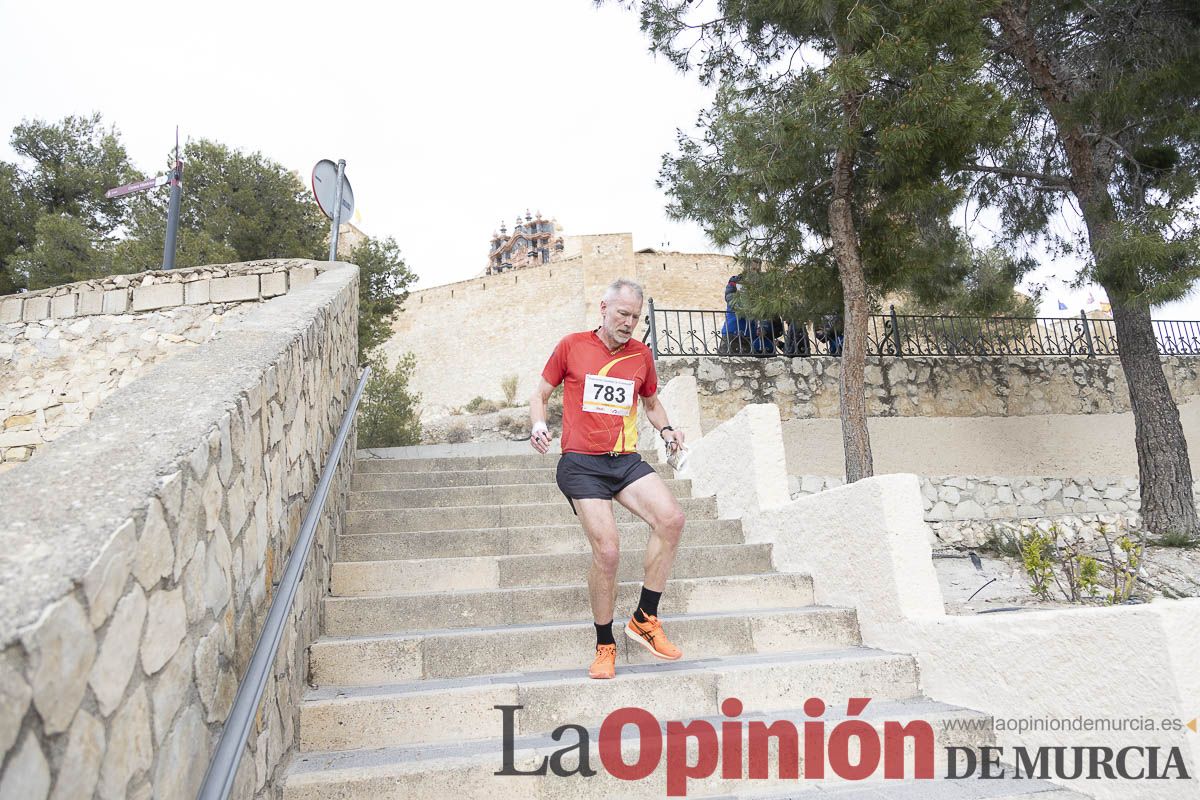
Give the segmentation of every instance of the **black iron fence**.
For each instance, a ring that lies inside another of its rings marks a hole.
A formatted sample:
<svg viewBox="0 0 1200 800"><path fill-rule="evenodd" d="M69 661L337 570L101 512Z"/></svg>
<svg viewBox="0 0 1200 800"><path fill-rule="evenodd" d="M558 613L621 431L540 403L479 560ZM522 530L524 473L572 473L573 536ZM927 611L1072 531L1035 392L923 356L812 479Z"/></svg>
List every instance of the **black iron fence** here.
<svg viewBox="0 0 1200 800"><path fill-rule="evenodd" d="M892 308L885 314L870 315L867 327L867 354L877 356L989 356L1014 355L1091 357L1118 354L1115 326L1111 319L1089 319L1081 312L1080 317L1052 318L960 317L897 314ZM844 330L839 315L803 320L752 320L726 311L656 308L650 299L646 338L656 356L780 356L841 355ZM1164 321L1152 322L1161 355L1200 355L1200 321Z"/></svg>

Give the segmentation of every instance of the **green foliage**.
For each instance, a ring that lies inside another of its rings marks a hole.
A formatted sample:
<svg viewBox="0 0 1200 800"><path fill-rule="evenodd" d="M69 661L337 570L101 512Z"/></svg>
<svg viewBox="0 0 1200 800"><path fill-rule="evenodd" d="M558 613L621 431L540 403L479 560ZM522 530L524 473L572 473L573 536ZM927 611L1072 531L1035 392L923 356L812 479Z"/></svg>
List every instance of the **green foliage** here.
<svg viewBox="0 0 1200 800"><path fill-rule="evenodd" d="M1187 549L1194 549L1200 547L1200 539L1183 532L1173 531L1165 534L1158 538L1154 543L1160 546Z"/></svg>
<svg viewBox="0 0 1200 800"><path fill-rule="evenodd" d="M496 402L482 397L483 396L476 396L463 407L467 413L476 414L484 414L496 412L500 407Z"/></svg>
<svg viewBox="0 0 1200 800"><path fill-rule="evenodd" d="M516 397L519 381L519 375L513 374L503 378L501 382L501 387L505 400L506 406L511 407L516 406Z"/></svg>
<svg viewBox="0 0 1200 800"><path fill-rule="evenodd" d="M1010 0L995 8L986 24L991 35L988 67L1012 103L1015 124L998 146L981 148L975 198L1002 211L1002 230L1010 241L1043 239L1060 252L1074 252L1086 262L1077 282L1100 281L1113 300L1139 305L1181 298L1200 274L1200 236L1195 209L1200 166L1200 19L1194 5L1173 0L1095 0L1065 3L1035 0L1025 14ZM1004 12L1015 12L1036 43L1038 64L1049 64L1061 88L1051 87L1049 100L1038 92L1025 57L1001 22ZM1084 225L1068 230L1057 219L1072 193L1084 218Z"/></svg>
<svg viewBox="0 0 1200 800"><path fill-rule="evenodd" d="M419 444L421 439L421 428L418 411L420 396L409 389L409 384L416 359L410 354L406 354L392 369L388 368L381 358L375 363L358 410L358 446L362 448L394 447Z"/></svg>
<svg viewBox="0 0 1200 800"><path fill-rule="evenodd" d="M23 276L14 273L12 263L17 252L33 246L36 234L36 208L21 180L20 173L14 164L0 162L0 295L9 294L25 286Z"/></svg>
<svg viewBox="0 0 1200 800"><path fill-rule="evenodd" d="M63 214L44 213L38 218L35 229L35 242L32 248L18 251L8 266L21 285L33 290L104 276L112 270L111 248L78 218Z"/></svg>
<svg viewBox="0 0 1200 800"><path fill-rule="evenodd" d="M176 265L183 267L215 262L204 260L220 255L220 262L292 257L323 259L327 257L327 224L310 193L296 175L259 152L246 153L207 139L190 142L183 148L184 188L181 201L180 236ZM169 195L164 191L139 195L132 203L131 238L145 241L144 247L133 247L125 254L136 261L134 268L144 269L160 265ZM167 158L167 170L174 165L174 152Z"/></svg>
<svg viewBox="0 0 1200 800"><path fill-rule="evenodd" d="M1017 537L1015 544L1033 594L1043 601L1051 599L1051 584L1057 587L1064 600L1075 603L1095 599L1103 587L1109 590L1105 598L1107 605L1123 603L1132 597L1144 550L1144 543L1125 533L1114 540L1107 526L1100 525L1099 532L1108 549L1109 561L1103 566L1095 556L1083 553L1078 542L1066 537L1057 525L1052 525L1047 533L1037 529ZM1108 577L1107 583L1101 569L1107 569Z"/></svg>
<svg viewBox="0 0 1200 800"><path fill-rule="evenodd" d="M32 203L44 213L71 216L99 237L110 236L126 219L121 201L103 198L106 190L131 181L137 178L115 127L104 128L99 112L88 116L68 116L56 124L37 120L24 122L14 128L10 141L13 150L32 164L22 179Z"/></svg>
<svg viewBox="0 0 1200 800"><path fill-rule="evenodd" d="M360 361L365 359L370 352L390 338L392 321L408 294L408 288L417 278L407 267L401 255L399 247L393 238L377 239L368 237L353 250L349 260L359 267L359 343Z"/></svg>
<svg viewBox="0 0 1200 800"><path fill-rule="evenodd" d="M671 214L699 222L717 244L732 247L749 263L761 262L778 275L748 282L742 307L756 317L805 317L840 308L842 298L829 221L833 159L839 147L853 154L853 211L868 287L876 298L894 291L911 292L932 303L947 303L952 293L971 296L963 303L990 308L996 301L995 292L971 293L965 279L974 265L969 243L948 221L969 185L958 170L977 148L1003 140L1009 107L993 86L979 79L985 37L979 20L988 4L974 1L777 3L770 0L719 1L719 12L699 19L686 3L663 0L638 4L654 49L718 86L714 105L699 116L699 137L679 136L678 155L666 156L660 182L672 197ZM1007 274L1013 282L1029 268L1029 262L1009 259Z"/></svg>

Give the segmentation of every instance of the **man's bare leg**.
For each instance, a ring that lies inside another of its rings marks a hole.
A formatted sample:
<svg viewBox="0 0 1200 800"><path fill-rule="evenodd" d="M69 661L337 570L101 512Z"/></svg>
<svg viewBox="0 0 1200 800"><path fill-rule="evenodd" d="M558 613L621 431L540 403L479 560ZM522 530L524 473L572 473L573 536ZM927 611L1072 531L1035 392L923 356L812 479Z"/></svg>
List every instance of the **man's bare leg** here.
<svg viewBox="0 0 1200 800"><path fill-rule="evenodd" d="M663 592L668 579L685 522L685 516L677 500L657 473L652 473L641 478L628 486L615 496L620 503L646 522L652 529L647 544L644 564L645 576L644 581L646 588L656 592Z"/></svg>
<svg viewBox="0 0 1200 800"><path fill-rule="evenodd" d="M678 660L683 652L666 637L658 620L658 601L666 586L685 522L684 514L678 502L657 473L651 473L632 483L615 496L618 501L650 525L651 533L647 543L644 565L645 578L638 607L624 629L627 637L640 645L656 657L665 660Z"/></svg>
<svg viewBox="0 0 1200 800"><path fill-rule="evenodd" d="M595 625L605 625L613 620L617 586L617 574L619 563L619 534L610 500L594 498L573 499L574 506L591 546L593 556L588 575L589 592Z"/></svg>

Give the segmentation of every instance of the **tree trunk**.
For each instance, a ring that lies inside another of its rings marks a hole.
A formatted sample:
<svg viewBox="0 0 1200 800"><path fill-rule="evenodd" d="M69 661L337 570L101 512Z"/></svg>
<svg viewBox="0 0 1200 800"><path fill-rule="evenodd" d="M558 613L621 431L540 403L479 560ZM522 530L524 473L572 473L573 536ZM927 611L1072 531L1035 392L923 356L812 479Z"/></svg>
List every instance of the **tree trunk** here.
<svg viewBox="0 0 1200 800"><path fill-rule="evenodd" d="M866 285L852 207L853 175L853 151L849 145L843 145L836 154L832 181L833 191L829 212L832 243L844 297L844 325L839 384L840 394L840 414L844 448L846 481L850 483L874 475L865 403L865 361L868 312Z"/></svg>
<svg viewBox="0 0 1200 800"><path fill-rule="evenodd" d="M1135 447L1138 456L1142 527L1157 534L1176 532L1194 536L1200 531L1194 500L1190 461L1178 411L1163 371L1148 307L1136 299L1140 282L1121 275L1121 282L1104 278L1104 256L1112 236L1119 235L1115 225L1116 211L1107 185L1110 169L1101 164L1092 138L1085 135L1072 104L1076 98L1053 55L1041 50L1028 23L1028 0L1006 0L994 14L1014 55L1020 60L1038 94L1053 119L1066 153L1072 192L1078 200L1088 232L1089 244L1113 311L1120 361L1127 381L1135 427Z"/></svg>
<svg viewBox="0 0 1200 800"><path fill-rule="evenodd" d="M1146 529L1160 535L1174 532L1194 536L1200 531L1193 494L1193 482L1190 460L1177 406L1172 397L1162 366L1148 308L1115 301L1112 305L1121 362L1128 386L1135 425L1135 444L1138 458L1142 525Z"/></svg>

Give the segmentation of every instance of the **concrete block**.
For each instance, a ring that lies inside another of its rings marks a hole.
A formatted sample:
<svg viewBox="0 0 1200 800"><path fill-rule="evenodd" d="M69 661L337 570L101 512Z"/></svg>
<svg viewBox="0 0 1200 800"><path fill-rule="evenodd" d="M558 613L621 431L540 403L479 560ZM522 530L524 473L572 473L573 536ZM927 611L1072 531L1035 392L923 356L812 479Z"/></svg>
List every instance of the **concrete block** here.
<svg viewBox="0 0 1200 800"><path fill-rule="evenodd" d="M292 268L289 272L289 282L292 289L306 285L315 279L317 273L315 267L303 267L301 268Z"/></svg>
<svg viewBox="0 0 1200 800"><path fill-rule="evenodd" d="M215 303L253 301L260 299L259 290L259 275L244 275L231 277L212 279L210 290L210 300Z"/></svg>
<svg viewBox="0 0 1200 800"><path fill-rule="evenodd" d="M72 291L71 293L60 295L51 299L51 316L56 319L70 318L76 316L77 312L78 294Z"/></svg>
<svg viewBox="0 0 1200 800"><path fill-rule="evenodd" d="M263 298L278 296L287 293L288 289L288 274L285 272L277 272L260 275L261 293Z"/></svg>
<svg viewBox="0 0 1200 800"><path fill-rule="evenodd" d="M184 296L183 285L179 283L166 283L147 286L142 286L133 288L132 311L140 311L182 305Z"/></svg>
<svg viewBox="0 0 1200 800"><path fill-rule="evenodd" d="M185 304L189 305L206 304L210 302L211 288L211 279L203 279L205 280L192 281L184 284Z"/></svg>
<svg viewBox="0 0 1200 800"><path fill-rule="evenodd" d="M30 297L25 299L23 308L22 319L27 322L44 320L50 318L50 298L43 296Z"/></svg>
<svg viewBox="0 0 1200 800"><path fill-rule="evenodd" d="M115 289L104 292L102 305L104 314L121 314L127 312L129 302L127 289Z"/></svg>
<svg viewBox="0 0 1200 800"><path fill-rule="evenodd" d="M82 290L79 294L79 302L78 313L81 315L97 315L103 313L103 305L104 291L97 289Z"/></svg>
<svg viewBox="0 0 1200 800"><path fill-rule="evenodd" d="M0 300L0 324L19 322L22 318L22 314L23 298L17 297L10 297Z"/></svg>

